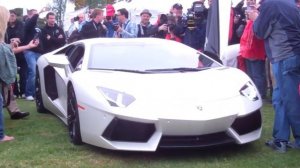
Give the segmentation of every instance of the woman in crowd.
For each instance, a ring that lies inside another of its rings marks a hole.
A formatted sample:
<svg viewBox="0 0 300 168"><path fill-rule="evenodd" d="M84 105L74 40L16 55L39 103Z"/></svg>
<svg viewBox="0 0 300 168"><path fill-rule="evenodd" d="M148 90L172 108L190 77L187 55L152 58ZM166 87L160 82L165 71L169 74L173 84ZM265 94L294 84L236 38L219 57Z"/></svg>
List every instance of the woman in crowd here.
<svg viewBox="0 0 300 168"><path fill-rule="evenodd" d="M4 43L4 38L7 26L7 24L9 17L9 12L5 7L1 6L0 7L0 81L0 87L2 88L3 85L14 83L16 76L17 68L16 64L16 60L10 45ZM3 105L3 101L2 92L0 95L0 143L3 142L10 141L14 139L14 137L5 135L4 130L4 126Z"/></svg>

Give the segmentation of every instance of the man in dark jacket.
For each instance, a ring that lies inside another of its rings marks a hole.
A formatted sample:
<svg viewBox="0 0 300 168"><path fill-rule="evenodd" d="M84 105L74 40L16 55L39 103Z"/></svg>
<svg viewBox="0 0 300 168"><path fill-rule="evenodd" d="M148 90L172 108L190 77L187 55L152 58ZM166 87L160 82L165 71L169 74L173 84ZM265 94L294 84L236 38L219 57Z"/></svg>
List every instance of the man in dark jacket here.
<svg viewBox="0 0 300 168"><path fill-rule="evenodd" d="M59 27L58 26L55 22L56 22L55 15L53 12L49 12L46 16L46 22L47 22L44 28L42 29L41 36L42 41L44 50L43 49L43 53L47 53L59 48L66 44L66 38L63 29Z"/></svg>
<svg viewBox="0 0 300 168"><path fill-rule="evenodd" d="M97 8L95 9L94 9L90 16L93 19L90 21L86 22L86 24L84 24L81 31L80 30L81 39L97 38L100 37L106 37L106 31L104 27L101 22L102 22L103 18L104 18L103 14L103 10Z"/></svg>
<svg viewBox="0 0 300 168"><path fill-rule="evenodd" d="M36 62L39 57L43 51L42 52L42 47L40 42L38 47L34 48L24 51L25 58L27 63L27 72L26 87L25 92L26 100L32 101L34 100L35 92L35 84L36 66ZM45 10L43 10L38 13L37 10L33 9L29 10L27 19L25 21L25 26L24 30L25 30L24 40L23 44L25 45L29 43L30 43L31 40L39 40L40 31L41 30L36 28L39 15L39 13L43 12Z"/></svg>
<svg viewBox="0 0 300 168"><path fill-rule="evenodd" d="M152 15L148 9L144 9L141 13L140 15L141 19L141 21L138 25L138 32L137 37L153 37L155 32L154 29L154 24L153 26L150 22L150 19Z"/></svg>
<svg viewBox="0 0 300 168"><path fill-rule="evenodd" d="M279 152L286 152L290 135L290 130L291 128L296 143L289 145L300 150L300 72L300 16L294 0L268 0L262 2L259 11L254 10L248 14L250 19L255 20L253 27L253 31L257 37L264 39L266 52L268 57L272 64L272 69L276 82L273 93L273 105L275 112L273 131L273 139L266 142L266 145L274 149Z"/></svg>
<svg viewBox="0 0 300 168"><path fill-rule="evenodd" d="M14 10L10 10L10 16L7 28L6 33L5 43L9 44L13 41L17 42L15 43L17 44L22 43L24 40L24 23L21 21L17 19L17 14ZM14 95L17 97L22 97L22 95L25 96L26 75L27 71L27 65L23 52L21 52L17 54L16 53L17 65L19 67L18 71L19 75L19 81L16 80L14 88Z"/></svg>

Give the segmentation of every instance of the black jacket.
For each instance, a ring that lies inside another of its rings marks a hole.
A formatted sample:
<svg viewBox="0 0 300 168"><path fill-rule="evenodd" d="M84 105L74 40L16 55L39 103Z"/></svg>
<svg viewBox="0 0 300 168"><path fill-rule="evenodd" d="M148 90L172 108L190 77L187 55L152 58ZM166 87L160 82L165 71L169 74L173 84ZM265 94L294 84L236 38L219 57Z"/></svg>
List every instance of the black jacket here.
<svg viewBox="0 0 300 168"><path fill-rule="evenodd" d="M24 26L23 22L22 22L18 20L17 19L14 27L12 27L8 25L7 28L6 33L6 37L5 41L8 45L10 43L10 39L15 38L20 38L21 42L24 40Z"/></svg>
<svg viewBox="0 0 300 168"><path fill-rule="evenodd" d="M54 27L51 27L46 24L44 28L42 30L41 37L44 49L44 52L42 53L47 53L59 48L66 44L66 37L62 28L58 27L59 26L55 24ZM63 37L64 38L58 38L61 34ZM47 37L49 34L50 38L48 40Z"/></svg>
<svg viewBox="0 0 300 168"><path fill-rule="evenodd" d="M84 24L80 32L81 38L82 39L86 39L102 37L106 37L106 31L103 27L101 23L98 23L98 24L92 20L93 21L86 22L86 24Z"/></svg>
<svg viewBox="0 0 300 168"><path fill-rule="evenodd" d="M41 32L37 32L35 28L36 28L37 24L37 21L39 16L40 15L36 14L32 16L32 17L25 20L24 31L24 38L23 45L27 45L37 34L39 39L40 33ZM38 47L36 47L28 50L30 50L38 53L42 53L43 51L42 43L40 42Z"/></svg>

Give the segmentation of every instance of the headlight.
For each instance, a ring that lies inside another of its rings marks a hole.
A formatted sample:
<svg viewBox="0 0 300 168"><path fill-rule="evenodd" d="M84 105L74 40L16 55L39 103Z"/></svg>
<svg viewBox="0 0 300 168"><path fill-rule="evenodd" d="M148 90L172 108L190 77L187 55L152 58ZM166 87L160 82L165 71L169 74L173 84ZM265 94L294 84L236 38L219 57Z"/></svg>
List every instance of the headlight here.
<svg viewBox="0 0 300 168"><path fill-rule="evenodd" d="M97 88L103 95L110 105L114 107L126 107L128 106L135 101L135 98L132 96L124 92L122 92L115 90L107 88L101 87L97 87Z"/></svg>
<svg viewBox="0 0 300 168"><path fill-rule="evenodd" d="M241 88L239 92L240 92L240 94L248 98L249 100L254 101L258 100L259 99L257 90L256 89L254 85L255 84L251 84L253 83L249 81L250 82L248 82Z"/></svg>

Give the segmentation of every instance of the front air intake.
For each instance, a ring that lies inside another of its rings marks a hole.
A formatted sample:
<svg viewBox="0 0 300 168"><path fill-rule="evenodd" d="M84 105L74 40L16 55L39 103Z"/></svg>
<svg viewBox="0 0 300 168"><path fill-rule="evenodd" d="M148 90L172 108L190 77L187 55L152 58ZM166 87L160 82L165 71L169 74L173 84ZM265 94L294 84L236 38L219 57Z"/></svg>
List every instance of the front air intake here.
<svg viewBox="0 0 300 168"><path fill-rule="evenodd" d="M155 125L151 123L143 123L125 120L117 118L114 118L109 125L105 130L102 136L108 140L113 141L137 142L147 142L153 134L155 131Z"/></svg>
<svg viewBox="0 0 300 168"><path fill-rule="evenodd" d="M240 117L237 118L234 122L231 127L240 135L243 135L249 133L258 129L261 128L262 124L262 119L260 110L258 110L246 116Z"/></svg>

